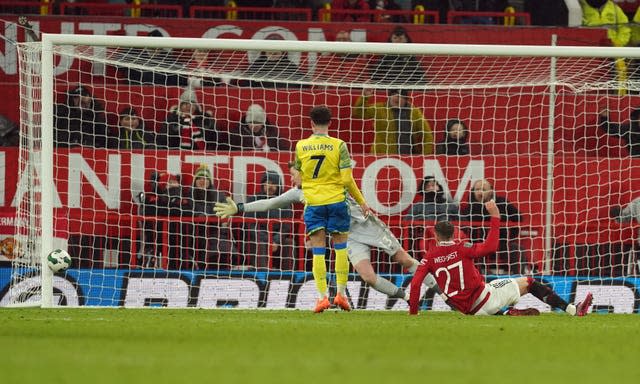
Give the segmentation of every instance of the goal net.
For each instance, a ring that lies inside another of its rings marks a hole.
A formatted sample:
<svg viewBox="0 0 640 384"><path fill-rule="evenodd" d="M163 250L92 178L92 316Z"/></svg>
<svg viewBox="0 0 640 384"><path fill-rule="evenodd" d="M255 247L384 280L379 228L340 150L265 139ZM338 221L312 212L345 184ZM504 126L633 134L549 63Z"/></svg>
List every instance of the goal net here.
<svg viewBox="0 0 640 384"><path fill-rule="evenodd" d="M16 208L16 232L11 274L0 305L171 307L312 308L316 295L300 202L274 207L264 202L294 187L288 167L297 141L310 135L309 111L315 105L327 105L332 113L331 134L345 140L351 153L354 176L377 219L370 227L354 218L349 245L352 254L366 255L378 275L405 289L412 274L393 259L393 238L417 260L434 242L432 224L444 218L456 223L458 241L482 242L489 222L481 203L492 197L498 201L503 218L499 252L477 262L488 278L522 275L538 275L569 301L580 299L587 289L594 293L594 311L633 312L638 305L634 292L638 284L638 217L630 218L628 205L640 195L640 162L630 154L629 128L637 130L640 102L633 60L616 58L640 56L638 51L603 48L296 42L274 30L263 40L233 40L45 35L42 43L20 44L21 147L14 167L20 178L11 204ZM406 302L372 289L351 267L347 294L355 308L407 310ZM46 254L57 248L67 249L73 261L69 269L53 275L46 265ZM224 220L215 216L214 205L232 197L240 211ZM434 311L449 308L427 289L421 306ZM529 296L519 304L549 311L549 306ZM389 231L375 232L382 222ZM329 273L330 291L336 277ZM334 271L331 254L327 270Z"/></svg>

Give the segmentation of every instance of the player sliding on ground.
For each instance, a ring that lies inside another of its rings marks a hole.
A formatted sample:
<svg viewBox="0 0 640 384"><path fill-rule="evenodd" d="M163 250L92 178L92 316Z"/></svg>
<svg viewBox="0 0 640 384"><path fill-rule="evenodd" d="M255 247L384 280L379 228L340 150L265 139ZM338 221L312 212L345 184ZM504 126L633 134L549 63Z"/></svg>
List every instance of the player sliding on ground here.
<svg viewBox="0 0 640 384"><path fill-rule="evenodd" d="M408 254L401 246L398 240L381 220L372 213L365 217L360 207L349 195L347 199L351 220L348 238L349 260L362 280L376 290L392 298L409 299L408 293L388 280L376 274L370 260L372 247L380 248L411 273L416 272L419 262ZM225 218L246 212L261 212L273 209L285 208L295 203L304 203L304 199L300 184L300 176L292 161L288 165L294 187L280 195L269 199L259 200L244 204L240 203L236 204L231 198L227 198L227 203L216 203L214 210L219 217ZM437 286L433 278L430 274L425 280L427 286L437 290Z"/></svg>
<svg viewBox="0 0 640 384"><path fill-rule="evenodd" d="M437 245L426 253L412 280L410 294L410 314L417 315L420 298L420 286L427 273L432 273L442 291L441 295L448 304L463 314L476 315L491 315L499 313L502 308L516 304L521 296L529 293L554 308L558 308L571 315L582 316L586 315L592 301L592 296L589 292L583 301L577 305L569 304L559 297L553 290L530 277L496 279L487 284L474 263L474 259L484 257L497 251L499 239L500 213L493 199L484 204L491 217L490 230L485 242L474 244L453 242L454 226L446 220L435 224L435 233ZM512 308L505 314L518 315L538 314L537 310L531 308L522 310Z"/></svg>

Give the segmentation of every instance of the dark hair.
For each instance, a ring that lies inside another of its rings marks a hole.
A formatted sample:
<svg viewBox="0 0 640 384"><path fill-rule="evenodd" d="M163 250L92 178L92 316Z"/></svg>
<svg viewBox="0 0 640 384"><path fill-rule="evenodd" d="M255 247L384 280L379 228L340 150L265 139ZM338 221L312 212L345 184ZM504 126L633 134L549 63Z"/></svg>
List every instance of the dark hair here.
<svg viewBox="0 0 640 384"><path fill-rule="evenodd" d="M465 138L468 134L468 128L466 124L462 121L458 119L452 119L447 121L446 128L446 134L448 135L450 130L454 125L459 124L463 129L465 133Z"/></svg>
<svg viewBox="0 0 640 384"><path fill-rule="evenodd" d="M394 88L396 89L389 89L387 92L387 93L389 97L397 94L402 97L408 97L409 95L409 91L405 89L400 89Z"/></svg>
<svg viewBox="0 0 640 384"><path fill-rule="evenodd" d="M388 41L389 42L391 42L391 37L394 36L405 36L407 40L408 43L411 43L412 41L405 28L401 26L396 26L393 30L389 36Z"/></svg>
<svg viewBox="0 0 640 384"><path fill-rule="evenodd" d="M448 241L446 240L451 240L453 237L454 231L454 227L450 222L445 220L446 221L441 221L437 223L434 227L435 232L441 240Z"/></svg>
<svg viewBox="0 0 640 384"><path fill-rule="evenodd" d="M420 187L420 191L418 191L422 194L424 194L428 183L433 181L434 182L436 183L439 188L440 186L440 185L435 179L433 176L425 176L421 182Z"/></svg>
<svg viewBox="0 0 640 384"><path fill-rule="evenodd" d="M324 106L315 106L310 112L310 117L315 125L329 125L331 118L331 113L328 107Z"/></svg>

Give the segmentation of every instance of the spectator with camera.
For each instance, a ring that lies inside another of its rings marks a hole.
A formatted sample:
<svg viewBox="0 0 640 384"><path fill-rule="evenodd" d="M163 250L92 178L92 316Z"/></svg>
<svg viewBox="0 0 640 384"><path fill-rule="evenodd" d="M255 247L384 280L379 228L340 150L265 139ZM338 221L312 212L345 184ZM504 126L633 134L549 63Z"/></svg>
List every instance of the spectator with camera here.
<svg viewBox="0 0 640 384"><path fill-rule="evenodd" d="M468 203L460 209L460 220L470 222L469 226L462 226L472 242L481 242L486 239L488 232L487 225L490 220L490 216L485 207L485 203L493 199L499 209L501 221L511 223L507 226L503 226L500 230L499 245L495 258L487 258L488 269L496 274L507 273L523 274L529 266L518 243L519 227L513 223L520 223L523 219L517 208L504 197L496 195L493 184L485 179L474 181Z"/></svg>
<svg viewBox="0 0 640 384"><path fill-rule="evenodd" d="M422 201L417 202L411 206L410 212L404 217L409 220L433 220L437 221L450 220L457 220L459 208L457 203L445 195L441 185L437 182L433 176L427 176L422 180L419 192L422 197Z"/></svg>

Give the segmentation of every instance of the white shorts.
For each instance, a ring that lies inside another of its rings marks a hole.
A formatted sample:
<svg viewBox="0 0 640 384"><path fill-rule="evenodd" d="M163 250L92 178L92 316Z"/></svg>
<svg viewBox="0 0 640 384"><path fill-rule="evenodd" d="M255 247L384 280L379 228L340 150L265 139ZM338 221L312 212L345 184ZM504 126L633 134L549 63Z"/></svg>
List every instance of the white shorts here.
<svg viewBox="0 0 640 384"><path fill-rule="evenodd" d="M392 234L387 226L374 215L370 215L364 222L352 221L348 239L348 252L349 260L354 267L359 261L371 259L371 248L378 248L391 256L395 255L401 246L397 238Z"/></svg>
<svg viewBox="0 0 640 384"><path fill-rule="evenodd" d="M517 281L512 278L505 278L503 279L496 279L485 285L485 289L480 297L484 297L487 292L491 295L490 296L486 303L474 314L477 315L494 315L504 307L513 305L520 299L520 293Z"/></svg>

